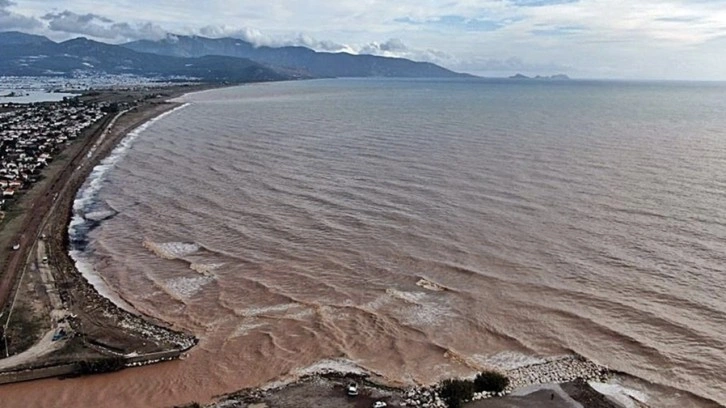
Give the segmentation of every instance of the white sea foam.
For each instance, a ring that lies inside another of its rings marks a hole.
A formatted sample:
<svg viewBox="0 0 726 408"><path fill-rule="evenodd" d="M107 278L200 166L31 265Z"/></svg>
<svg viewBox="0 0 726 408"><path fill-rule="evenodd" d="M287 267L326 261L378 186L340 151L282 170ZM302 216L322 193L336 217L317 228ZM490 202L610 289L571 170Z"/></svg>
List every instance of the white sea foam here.
<svg viewBox="0 0 726 408"><path fill-rule="evenodd" d="M191 269L203 275L208 276L213 275L213 272L225 264L219 263L208 264L196 263L191 263L190 268Z"/></svg>
<svg viewBox="0 0 726 408"><path fill-rule="evenodd" d="M423 278L415 283L419 286L423 288L431 291L438 292L445 291L446 289L445 287L438 284L430 280Z"/></svg>
<svg viewBox="0 0 726 408"><path fill-rule="evenodd" d="M390 296L402 300L408 303L419 304L424 301L426 297L426 293L420 292L408 292L390 288L385 291Z"/></svg>
<svg viewBox="0 0 726 408"><path fill-rule="evenodd" d="M185 104L170 111L166 112L143 124L125 136L109 155L93 168L87 180L77 193L73 205L73 214L68 231L71 240L80 239L86 232L78 228L86 223L83 212L94 203L108 173L126 154L135 140L151 125L162 118L189 105ZM87 281L103 296L109 299L117 305L128 310L134 310L131 306L116 296L113 296L111 291L97 273L91 261L86 258L82 251L72 250L68 253L74 261L78 270Z"/></svg>
<svg viewBox="0 0 726 408"><path fill-rule="evenodd" d="M267 317L278 319L282 318L286 319L301 320L310 317L314 314L312 309L303 306L298 304L291 303L285 304L245 309L239 312L244 318L241 325L237 329L230 337L237 337L246 335L255 329L265 326L268 324L261 320Z"/></svg>
<svg viewBox="0 0 726 408"><path fill-rule="evenodd" d="M338 373L348 373L361 375L366 374L366 370L361 367L355 362L350 359L327 359L321 360L307 367L295 371L294 373L298 376L329 373L333 372Z"/></svg>
<svg viewBox="0 0 726 408"><path fill-rule="evenodd" d="M263 327L267 325L267 323L257 321L256 319L244 319L242 323L230 337L233 338L245 336L249 334L256 329Z"/></svg>
<svg viewBox="0 0 726 408"><path fill-rule="evenodd" d="M380 296L364 305L363 308L370 310L390 309L390 313L392 313L399 317L404 323L415 326L424 326L437 324L451 314L450 308L440 300L424 292L409 292L391 288L387 288L385 296ZM404 301L402 305L400 301Z"/></svg>
<svg viewBox="0 0 726 408"><path fill-rule="evenodd" d="M306 308L299 311L290 311L283 316L284 318L292 320L303 320L311 317L314 315L314 311L311 309Z"/></svg>
<svg viewBox="0 0 726 408"><path fill-rule="evenodd" d="M252 308L244 309L238 312L241 316L250 317L254 317L262 315L273 314L286 313L291 309L300 308L301 306L295 303L288 303L286 304L282 304Z"/></svg>
<svg viewBox="0 0 726 408"><path fill-rule="evenodd" d="M191 254L200 250L201 246L195 243L179 242L173 242L157 243L147 240L143 240L143 246L161 258L170 260L179 259Z"/></svg>
<svg viewBox="0 0 726 408"><path fill-rule="evenodd" d="M102 210L96 211L86 213L84 218L95 222L99 222L105 220L114 216L116 212L112 210Z"/></svg>
<svg viewBox="0 0 726 408"><path fill-rule="evenodd" d="M363 309L376 311L383 307L392 301L392 297L385 295L381 296L378 296L372 300L366 303L362 307Z"/></svg>
<svg viewBox="0 0 726 408"><path fill-rule="evenodd" d="M168 292L175 297L183 300L187 300L197 293L207 284L213 281L213 277L181 277L168 280L164 285Z"/></svg>
<svg viewBox="0 0 726 408"><path fill-rule="evenodd" d="M606 395L621 404L627 408L637 408L635 401L637 401L647 405L649 398L645 393L616 384L595 382L589 382L588 384L599 393Z"/></svg>
<svg viewBox="0 0 726 408"><path fill-rule="evenodd" d="M451 316L450 310L445 306L434 304L424 304L401 309L402 314L401 318L404 323L414 326L424 327L436 325L447 319L447 317Z"/></svg>
<svg viewBox="0 0 726 408"><path fill-rule="evenodd" d="M470 356L468 359L477 365L485 368L489 368L504 371L513 370L519 368L547 362L548 360L539 357L511 351L507 351L491 355L486 355L478 354Z"/></svg>

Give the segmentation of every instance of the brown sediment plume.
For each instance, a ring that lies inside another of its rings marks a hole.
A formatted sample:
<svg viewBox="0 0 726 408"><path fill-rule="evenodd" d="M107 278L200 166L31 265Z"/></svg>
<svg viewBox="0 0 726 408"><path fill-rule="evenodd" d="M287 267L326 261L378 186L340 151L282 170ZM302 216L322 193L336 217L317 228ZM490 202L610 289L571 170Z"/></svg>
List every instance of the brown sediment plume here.
<svg viewBox="0 0 726 408"><path fill-rule="evenodd" d="M37 186L37 197L25 214L20 236L21 250L10 253L4 278L0 284L0 300L7 303L18 275L30 262L36 246L40 244L35 261L39 264L42 251L43 263L49 261L52 274L51 290L59 294L62 304L54 306L53 330L64 335L58 342L49 332L40 343L14 359L12 366L3 367L3 383L48 376L72 373L92 373L116 367L141 365L175 358L198 342L194 336L166 328L160 323L122 309L99 293L76 268L68 252L70 247L68 227L73 211L73 203L77 192L93 169L128 133L149 120L180 105L145 95L158 94L158 90L150 90L127 110L108 114L89 128L82 141L69 147L65 153L71 156L60 171L52 175L52 180ZM30 352L46 341L58 347L43 347L43 352ZM66 371L47 368L53 366L66 367ZM180 89L171 90L171 96L181 94ZM32 370L21 375L19 370ZM32 373L33 367L43 369ZM118 360L116 364L108 364L112 360Z"/></svg>

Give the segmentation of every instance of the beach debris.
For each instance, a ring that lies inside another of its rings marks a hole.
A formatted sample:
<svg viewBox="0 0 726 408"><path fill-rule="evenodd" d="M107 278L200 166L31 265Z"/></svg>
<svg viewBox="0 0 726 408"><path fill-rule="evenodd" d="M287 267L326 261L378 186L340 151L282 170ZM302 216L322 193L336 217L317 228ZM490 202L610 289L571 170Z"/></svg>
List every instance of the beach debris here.
<svg viewBox="0 0 726 408"><path fill-rule="evenodd" d="M358 384L354 382L350 382L352 383L349 383L346 389L346 392L348 396L356 396L359 394L358 385Z"/></svg>
<svg viewBox="0 0 726 408"><path fill-rule="evenodd" d="M342 387L348 396L353 389L357 393L361 393L360 384L366 385L366 394L373 398L373 407L399 406L409 408L448 408L440 393L440 385L417 386L409 388L392 388L377 385L366 373L343 372L337 364L337 369L329 367L329 364L316 365L316 370L301 376L291 382L279 383L263 389L247 389L231 395L227 399L217 402L213 407L223 407L231 401L239 401L259 403L278 393L284 393L286 388L302 386L325 386ZM535 363L500 372L509 378L509 385L501 392L475 392L469 400L476 401L484 399L505 397L520 389L540 384L572 382L582 380L586 382L594 381L605 383L613 376L608 369L576 355L570 355L544 359L540 359Z"/></svg>
<svg viewBox="0 0 726 408"><path fill-rule="evenodd" d="M423 278L420 278L416 283L416 285L425 289L436 292L440 292L448 290L447 288L439 284L427 279Z"/></svg>

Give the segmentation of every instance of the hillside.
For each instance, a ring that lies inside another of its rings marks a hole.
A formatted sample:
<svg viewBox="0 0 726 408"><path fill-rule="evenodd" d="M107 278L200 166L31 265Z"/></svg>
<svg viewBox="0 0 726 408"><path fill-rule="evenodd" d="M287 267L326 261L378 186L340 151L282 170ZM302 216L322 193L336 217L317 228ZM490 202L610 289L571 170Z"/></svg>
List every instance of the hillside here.
<svg viewBox="0 0 726 408"><path fill-rule="evenodd" d="M207 56L196 58L188 58L160 55L138 52L125 47L103 43L83 38L79 38L59 43L54 42L44 37L14 32L5 32L0 34L0 75L32 76L67 75L79 72L171 77L180 76L193 77L211 81L228 81L239 82L284 80L301 76L286 70L277 70L272 67L243 58L219 56Z"/></svg>
<svg viewBox="0 0 726 408"><path fill-rule="evenodd" d="M457 73L428 62L417 62L406 59L366 55L356 55L345 53L333 53L317 52L308 48L296 46L278 47L256 47L250 43L239 39L229 38L214 39L198 36L170 36L158 41L144 40L123 44L123 46L136 51L178 57L199 57L207 55L215 55L244 58L278 67L283 67L298 71L307 72L316 77L431 77L448 78L468 76L470 75Z"/></svg>

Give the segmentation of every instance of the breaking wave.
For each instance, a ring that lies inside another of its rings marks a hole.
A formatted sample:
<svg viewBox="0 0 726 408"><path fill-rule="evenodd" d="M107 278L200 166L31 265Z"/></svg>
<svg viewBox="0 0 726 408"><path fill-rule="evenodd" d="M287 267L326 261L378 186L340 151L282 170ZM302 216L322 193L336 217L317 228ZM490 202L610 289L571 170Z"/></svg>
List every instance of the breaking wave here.
<svg viewBox="0 0 726 408"><path fill-rule="evenodd" d="M143 240L143 246L162 259L172 260L181 259L198 251L202 248L200 245L195 243L177 242L156 243L148 240Z"/></svg>
<svg viewBox="0 0 726 408"><path fill-rule="evenodd" d="M108 174L128 152L137 138L152 125L161 119L188 106L188 103L164 113L142 124L125 136L106 158L93 168L89 176L77 193L72 208L72 216L68 230L70 246L69 253L80 273L101 295L111 300L119 306L127 309L131 308L128 304L115 295L95 269L93 265L92 255L87 248L89 241L88 234L103 221L113 216L110 209L104 207L104 203L98 199L98 194L102 187Z"/></svg>
<svg viewBox="0 0 726 408"><path fill-rule="evenodd" d="M512 369L571 352L643 378L723 402L724 364L723 288L724 183L709 176L726 163L720 132L704 131L705 116L714 129L726 129L723 117L699 110L691 116L672 104L686 87L654 99L656 85L640 94L636 87L539 84L479 88L475 83L447 84L424 99L414 87L393 81L340 87L333 99L315 94L318 85L301 82L203 93L185 113L157 125L154 137L140 139L99 193L104 200L137 203L111 218L104 202L87 208L79 196L75 227L103 222L98 244L75 247L117 260L104 273L123 297L159 318L199 333L204 345L194 366L187 362L177 369L186 382L205 383L210 372L219 373L205 391L219 393L277 378L321 359L347 358L397 381L423 383L440 380L438 374L467 375L481 368ZM690 93L698 104L723 112L722 93ZM188 388L166 381L142 394L170 396ZM145 379L127 383L127 394L135 394ZM648 121L633 105L648 107ZM587 103L606 104L607 109L591 109ZM95 173L89 184L103 180Z"/></svg>
<svg viewBox="0 0 726 408"><path fill-rule="evenodd" d="M165 282L163 289L170 295L178 300L186 301L202 290L204 286L212 282L214 278L208 277L180 277L171 279Z"/></svg>

